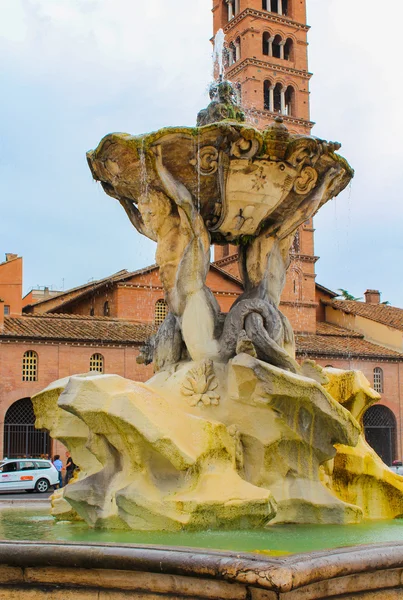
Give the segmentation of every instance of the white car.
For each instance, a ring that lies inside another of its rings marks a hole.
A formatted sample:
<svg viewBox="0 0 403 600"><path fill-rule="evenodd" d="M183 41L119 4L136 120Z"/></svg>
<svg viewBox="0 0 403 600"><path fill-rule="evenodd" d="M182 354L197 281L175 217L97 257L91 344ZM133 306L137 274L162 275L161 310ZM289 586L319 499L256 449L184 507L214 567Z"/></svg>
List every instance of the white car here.
<svg viewBox="0 0 403 600"><path fill-rule="evenodd" d="M400 461L394 460L391 467L389 467L392 471L400 475L403 475L403 466L402 461Z"/></svg>
<svg viewBox="0 0 403 600"><path fill-rule="evenodd" d="M50 460L36 459L6 459L0 463L0 491L21 491L25 490L29 492L34 491L42 493L47 492L50 487L59 484L58 472Z"/></svg>

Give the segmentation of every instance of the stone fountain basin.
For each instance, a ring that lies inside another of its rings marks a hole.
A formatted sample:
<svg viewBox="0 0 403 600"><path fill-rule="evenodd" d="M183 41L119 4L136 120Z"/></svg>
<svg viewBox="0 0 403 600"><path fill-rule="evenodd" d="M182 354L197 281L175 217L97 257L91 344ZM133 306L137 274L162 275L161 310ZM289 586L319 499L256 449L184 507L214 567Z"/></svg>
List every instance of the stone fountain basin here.
<svg viewBox="0 0 403 600"><path fill-rule="evenodd" d="M330 168L342 169L344 173L339 182L336 194L346 187L354 173L346 161L334 151L340 145L324 142L316 138L290 134L283 125L277 124L261 132L252 127L231 121L224 121L219 123L193 128L184 127L166 128L150 134L135 136L123 133L113 133L104 137L96 149L87 153L88 162L94 179L99 180L108 194L118 199L127 198L137 202L140 197L146 197L151 189L163 191L163 187L156 170L153 153L156 146L161 145L163 163L175 179L184 185L191 193L211 234L213 242L240 241L243 237L256 235L262 226L280 223L297 209Z"/></svg>
<svg viewBox="0 0 403 600"><path fill-rule="evenodd" d="M39 543L37 542L0 542L0 596L4 599L17 600L40 599L121 600L131 598L189 599L262 600L300 600L378 598L389 599L402 598L403 544L354 547L274 559L259 556L185 548L115 545Z"/></svg>

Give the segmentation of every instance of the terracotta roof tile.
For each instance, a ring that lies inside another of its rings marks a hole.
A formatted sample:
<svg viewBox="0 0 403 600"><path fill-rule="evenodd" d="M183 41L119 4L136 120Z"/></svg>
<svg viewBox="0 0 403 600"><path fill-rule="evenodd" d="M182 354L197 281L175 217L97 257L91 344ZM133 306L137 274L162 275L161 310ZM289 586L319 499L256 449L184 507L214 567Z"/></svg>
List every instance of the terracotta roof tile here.
<svg viewBox="0 0 403 600"><path fill-rule="evenodd" d="M134 344L143 342L155 332L155 325L147 323L138 323L103 317L92 317L73 315L47 314L45 315L24 315L20 317L5 317L4 324L4 331L0 333L0 339L60 340L74 342L96 342L103 343Z"/></svg>
<svg viewBox="0 0 403 600"><path fill-rule="evenodd" d="M338 335L296 334L296 341L297 355L300 357L317 357L322 356L335 357L347 359L353 357L397 359L403 360L403 354L385 347L369 342L360 336L353 335L347 336Z"/></svg>
<svg viewBox="0 0 403 600"><path fill-rule="evenodd" d="M336 336L347 337L364 338L363 334L355 331L349 330L333 324L326 322L317 322L316 327L316 333L319 335Z"/></svg>
<svg viewBox="0 0 403 600"><path fill-rule="evenodd" d="M380 304L371 304L357 301L341 300L323 301L326 306L331 306L344 312L350 314L364 317L396 329L403 331L403 309L391 306Z"/></svg>

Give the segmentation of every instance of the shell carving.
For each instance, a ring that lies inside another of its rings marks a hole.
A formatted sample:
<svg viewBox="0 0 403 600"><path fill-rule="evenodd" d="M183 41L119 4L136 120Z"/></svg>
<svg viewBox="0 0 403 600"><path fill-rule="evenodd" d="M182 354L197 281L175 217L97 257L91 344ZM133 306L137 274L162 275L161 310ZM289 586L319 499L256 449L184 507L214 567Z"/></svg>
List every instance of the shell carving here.
<svg viewBox="0 0 403 600"><path fill-rule="evenodd" d="M297 194L304 195L309 193L315 186L317 182L318 178L318 174L316 170L312 167L305 167L301 172L299 177L296 180L294 184L294 189Z"/></svg>

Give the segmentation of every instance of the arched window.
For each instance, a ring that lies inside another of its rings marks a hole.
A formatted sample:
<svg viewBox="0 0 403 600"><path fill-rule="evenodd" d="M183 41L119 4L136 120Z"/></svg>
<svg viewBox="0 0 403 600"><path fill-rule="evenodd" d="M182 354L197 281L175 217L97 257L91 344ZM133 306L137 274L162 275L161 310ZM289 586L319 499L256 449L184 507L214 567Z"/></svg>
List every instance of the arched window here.
<svg viewBox="0 0 403 600"><path fill-rule="evenodd" d="M236 59L236 51L235 44L232 42L231 42L228 47L227 54L228 52L228 66L230 67L235 63Z"/></svg>
<svg viewBox="0 0 403 600"><path fill-rule="evenodd" d="M95 312L95 311L94 307L91 307L90 312L90 316L94 316Z"/></svg>
<svg viewBox="0 0 403 600"><path fill-rule="evenodd" d="M103 312L104 316L110 316L110 310L109 301L107 301L104 303Z"/></svg>
<svg viewBox="0 0 403 600"><path fill-rule="evenodd" d="M235 82L235 88L237 100L238 105L242 105L242 86L240 82Z"/></svg>
<svg viewBox="0 0 403 600"><path fill-rule="evenodd" d="M301 230L297 229L291 248L291 253L296 254L298 254L299 253L301 248L300 243L300 231Z"/></svg>
<svg viewBox="0 0 403 600"><path fill-rule="evenodd" d="M168 307L166 302L162 299L161 299L156 302L155 307L154 323L158 326L162 324L162 323L165 319L168 312Z"/></svg>
<svg viewBox="0 0 403 600"><path fill-rule="evenodd" d="M235 61L237 61L241 59L241 38L239 37L237 37L235 41Z"/></svg>
<svg viewBox="0 0 403 600"><path fill-rule="evenodd" d="M272 85L271 81L265 79L264 84L264 109L266 110L273 111L273 92Z"/></svg>
<svg viewBox="0 0 403 600"><path fill-rule="evenodd" d="M292 288L293 296L295 301L299 301L302 300L302 274L300 270L295 268L293 268L289 271L291 272L292 282Z"/></svg>
<svg viewBox="0 0 403 600"><path fill-rule="evenodd" d="M291 38L288 38L284 46L284 59L287 60L293 60L293 42Z"/></svg>
<svg viewBox="0 0 403 600"><path fill-rule="evenodd" d="M227 5L228 17L228 21L229 21L235 16L239 13L240 7L240 0L224 0Z"/></svg>
<svg viewBox="0 0 403 600"><path fill-rule="evenodd" d="M282 84L278 83L277 83L274 88L273 101L273 105L272 112L276 112L281 113L282 111L282 92L283 88Z"/></svg>
<svg viewBox="0 0 403 600"><path fill-rule="evenodd" d="M290 116L294 115L295 112L294 107L294 101L295 97L294 90L292 86L288 86L285 92L285 110L284 114Z"/></svg>
<svg viewBox="0 0 403 600"><path fill-rule="evenodd" d="M23 356L22 369L22 381L37 381L38 377L38 354L34 351L30 350L25 352Z"/></svg>
<svg viewBox="0 0 403 600"><path fill-rule="evenodd" d="M96 353L91 356L90 361L90 371L97 371L101 373L105 372L104 371L104 359L103 355L99 353Z"/></svg>
<svg viewBox="0 0 403 600"><path fill-rule="evenodd" d="M276 35L274 38L272 48L273 46L272 55L273 57L277 58L281 58L282 51L281 48L282 39L280 35Z"/></svg>
<svg viewBox="0 0 403 600"><path fill-rule="evenodd" d="M333 365L326 365L325 368L334 368Z"/></svg>
<svg viewBox="0 0 403 600"><path fill-rule="evenodd" d="M382 368L376 367L373 371L373 380L374 390L379 393L383 393L384 389L383 372Z"/></svg>
<svg viewBox="0 0 403 600"><path fill-rule="evenodd" d="M280 14L285 16L289 14L290 4L289 0L262 0L262 9L271 12Z"/></svg>
<svg viewBox="0 0 403 600"><path fill-rule="evenodd" d="M23 457L38 457L42 454L49 454L51 450L51 446L49 434L46 431L35 429L35 416L31 399L29 398L23 398L13 403L7 410L4 421L4 438L3 449L4 457L10 458Z"/></svg>
<svg viewBox="0 0 403 600"><path fill-rule="evenodd" d="M375 451L387 465L391 465L395 457L396 449L396 420L395 416L391 410L385 406L381 405L374 405L367 410L364 415L363 420L366 441Z"/></svg>
<svg viewBox="0 0 403 600"><path fill-rule="evenodd" d="M263 55L269 56L272 51L271 44L271 34L268 32L264 32L262 38L262 49Z"/></svg>

